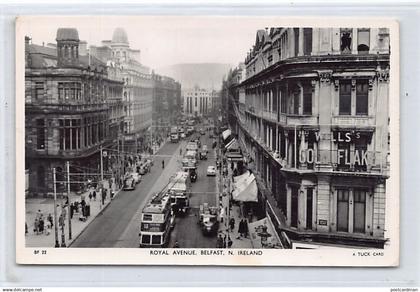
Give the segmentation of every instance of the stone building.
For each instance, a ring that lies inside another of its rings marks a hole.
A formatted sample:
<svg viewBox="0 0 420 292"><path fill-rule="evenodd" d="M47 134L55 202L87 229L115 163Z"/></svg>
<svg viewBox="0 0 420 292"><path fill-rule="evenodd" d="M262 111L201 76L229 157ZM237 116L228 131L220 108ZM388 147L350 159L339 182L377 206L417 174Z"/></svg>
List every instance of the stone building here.
<svg viewBox="0 0 420 292"><path fill-rule="evenodd" d="M25 37L25 161L26 167L29 171L29 191L35 193L45 193L52 190L52 167L57 169L57 180L63 181L66 161L70 162L72 173L78 173L82 174L99 172L100 147L112 147L117 137L118 125L121 121L122 115L117 108L121 109L123 82L115 79L110 75L106 64L93 56L86 55L80 42L77 30L72 28L58 28L56 37L57 45L51 44L47 46L32 44L29 37ZM80 184L88 177L80 176ZM77 182L71 188L78 188ZM110 115L111 110L115 110L114 115Z"/></svg>
<svg viewBox="0 0 420 292"><path fill-rule="evenodd" d="M181 84L173 79L169 77L156 74L152 73L154 83L153 88L154 88L153 95L153 119L154 123L159 124L166 124L175 123L177 115L181 112L182 107L181 100Z"/></svg>
<svg viewBox="0 0 420 292"><path fill-rule="evenodd" d="M90 46L89 50L91 54L99 59L121 69L120 77L124 84L123 94L124 106L123 140L121 139L121 149L128 153L136 153L142 151L149 142L147 140L147 131L152 124L152 110L154 86L154 82L149 68L140 63L140 50L131 49L129 43L127 35L124 29L120 28L116 28L113 33L112 40L103 40L101 46Z"/></svg>
<svg viewBox="0 0 420 292"><path fill-rule="evenodd" d="M184 103L183 108L185 114L192 116L209 116L213 114L213 100L218 98L218 94L215 90L210 90L202 89L198 87L193 88L195 89L187 89L183 91L183 99Z"/></svg>
<svg viewBox="0 0 420 292"><path fill-rule="evenodd" d="M385 196L387 179L389 175L389 59L390 53L389 30L384 28L273 28L257 31L255 44L245 59L245 79L241 82L232 82L228 92L230 100L228 111L232 113L228 121L247 156L248 164L257 176L263 208L277 226L277 232L283 231L295 242L314 242L383 247L386 216Z"/></svg>

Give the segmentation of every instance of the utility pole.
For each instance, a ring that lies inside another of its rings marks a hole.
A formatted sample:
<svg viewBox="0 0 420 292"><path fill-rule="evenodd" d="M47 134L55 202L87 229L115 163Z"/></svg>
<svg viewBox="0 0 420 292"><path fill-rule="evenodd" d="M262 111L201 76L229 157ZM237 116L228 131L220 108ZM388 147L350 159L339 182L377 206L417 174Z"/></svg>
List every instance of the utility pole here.
<svg viewBox="0 0 420 292"><path fill-rule="evenodd" d="M101 175L101 182L103 183L104 178L103 171L103 147L101 144L100 149L100 159Z"/></svg>
<svg viewBox="0 0 420 292"><path fill-rule="evenodd" d="M55 235L55 248L61 247L59 246L58 235L58 231L57 216L57 212L56 208L57 204L56 187L56 170L57 169L53 168L53 181L54 199L54 217Z"/></svg>
<svg viewBox="0 0 420 292"><path fill-rule="evenodd" d="M67 189L68 207L68 215L69 233L69 240L73 239L72 238L71 218L71 214L70 197L70 165L68 160L66 164L67 170Z"/></svg>

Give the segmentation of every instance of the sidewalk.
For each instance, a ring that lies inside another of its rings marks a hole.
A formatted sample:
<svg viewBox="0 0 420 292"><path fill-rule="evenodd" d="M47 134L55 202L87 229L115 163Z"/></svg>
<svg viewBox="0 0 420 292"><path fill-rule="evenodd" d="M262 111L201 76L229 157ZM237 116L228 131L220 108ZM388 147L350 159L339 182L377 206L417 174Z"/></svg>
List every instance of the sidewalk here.
<svg viewBox="0 0 420 292"><path fill-rule="evenodd" d="M241 209L239 205L229 204L230 195L231 191L230 185L232 180L232 172L228 167L228 176L224 178L220 171L217 173L218 177L219 193L222 193L221 198L219 201L221 209L223 209L224 219L221 223L219 227L219 233L222 233L226 238L230 237L233 242L231 248L253 248L251 240L248 234L247 238L240 237L239 234L238 229L240 221L245 218L241 213ZM232 231L229 227L229 222L232 217L235 221L235 225ZM231 205L231 209L229 211L229 205Z"/></svg>
<svg viewBox="0 0 420 292"><path fill-rule="evenodd" d="M25 238L27 247L55 247L55 225L50 229L45 229L43 234L36 234L34 231L34 222L39 209L43 215L45 222L48 215L50 214L54 217L54 199L50 198L27 198L25 205L25 215L28 228L28 232ZM68 208L65 208L64 232L65 242L67 248L82 232L110 203L111 202L109 193L108 193L103 205L100 204L100 192L97 191L96 201L95 199L89 200L88 192L81 194L70 193L70 204L76 201L80 202L83 195L88 206L90 204L90 215L86 221L79 221L79 213L74 213L71 221L72 239L69 240ZM61 205L65 203L66 198L57 198L57 223L62 210ZM62 240L62 230L61 226L58 226L58 241L61 246ZM114 198L119 194L120 190L115 193Z"/></svg>

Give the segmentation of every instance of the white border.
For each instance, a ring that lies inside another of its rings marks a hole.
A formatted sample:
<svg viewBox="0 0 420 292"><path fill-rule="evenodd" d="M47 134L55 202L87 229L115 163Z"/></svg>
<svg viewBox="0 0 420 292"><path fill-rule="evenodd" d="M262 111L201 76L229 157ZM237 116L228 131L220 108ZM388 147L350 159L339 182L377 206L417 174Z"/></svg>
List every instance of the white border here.
<svg viewBox="0 0 420 292"><path fill-rule="evenodd" d="M24 224L25 220L25 204L24 185L19 180L24 172L24 134L25 128L24 105L24 92L25 88L24 77L24 37L25 33L22 29L22 22L47 17L53 21L55 17L71 17L81 19L77 16L24 16L17 19L16 26L16 259L17 263L26 264L105 264L116 265L120 264L131 265L210 265L269 266L397 266L399 262L399 193L400 188L399 141L399 126L400 122L399 109L399 30L398 23L394 20L385 18L323 17L308 17L238 16L165 16L164 19L184 17L194 18L198 21L204 17L219 18L260 18L264 20L266 26L273 26L352 27L388 27L390 31L391 41L389 98L390 102L390 130L391 136L390 177L387 181L386 200L386 233L391 243L383 250L376 250L385 253L382 257L356 257L352 254L360 250L331 250L327 252L320 250L263 250L263 256L196 256L192 257L182 256L151 256L148 249L100 248L76 248L64 249L46 248L48 254L41 257L33 254L34 248L25 248ZM122 16L126 17L159 17L157 16ZM106 18L116 16L102 16Z"/></svg>

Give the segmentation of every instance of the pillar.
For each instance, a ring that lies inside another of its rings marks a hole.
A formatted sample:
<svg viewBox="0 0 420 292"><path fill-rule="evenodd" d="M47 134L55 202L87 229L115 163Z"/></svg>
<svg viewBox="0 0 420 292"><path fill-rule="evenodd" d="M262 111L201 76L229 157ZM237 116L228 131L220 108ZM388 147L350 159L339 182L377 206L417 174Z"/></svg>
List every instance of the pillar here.
<svg viewBox="0 0 420 292"><path fill-rule="evenodd" d="M317 220L316 225L317 231L322 232L329 232L329 227L331 223L330 216L330 178L327 174L318 176L317 195L316 202L317 210L316 215L317 213Z"/></svg>
<svg viewBox="0 0 420 292"><path fill-rule="evenodd" d="M291 196L292 196L291 192L291 188L287 183L286 187L287 195L287 208L286 217L287 215L286 222L288 227L290 227L291 223Z"/></svg>
<svg viewBox="0 0 420 292"><path fill-rule="evenodd" d="M304 35L303 28L299 28L299 34L298 51L298 56L303 56L304 54Z"/></svg>

